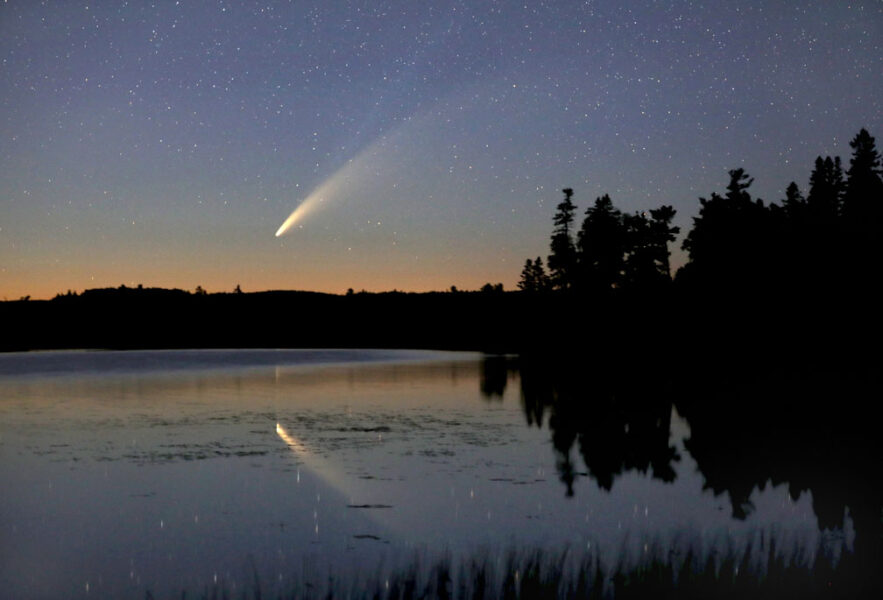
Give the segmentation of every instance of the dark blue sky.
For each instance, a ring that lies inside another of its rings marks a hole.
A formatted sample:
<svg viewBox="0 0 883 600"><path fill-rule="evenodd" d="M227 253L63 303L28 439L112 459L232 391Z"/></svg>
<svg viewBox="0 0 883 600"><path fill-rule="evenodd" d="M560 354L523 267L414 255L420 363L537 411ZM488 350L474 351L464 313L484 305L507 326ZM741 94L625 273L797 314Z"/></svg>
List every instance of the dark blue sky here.
<svg viewBox="0 0 883 600"><path fill-rule="evenodd" d="M755 178L754 194L777 202L792 179L804 188L816 155L839 154L848 162L848 142L862 126L878 137L883 131L883 5L878 2L332 2L47 2L9 0L0 11L0 297L50 297L59 291L125 284L222 290L294 289L347 290L476 288L488 280L514 287L525 259L547 254L552 215L562 187L572 187L581 210L604 192L624 211L674 204L685 232L702 196L725 188L728 169L743 167ZM308 208L285 236L273 236L297 205L310 197Z"/></svg>

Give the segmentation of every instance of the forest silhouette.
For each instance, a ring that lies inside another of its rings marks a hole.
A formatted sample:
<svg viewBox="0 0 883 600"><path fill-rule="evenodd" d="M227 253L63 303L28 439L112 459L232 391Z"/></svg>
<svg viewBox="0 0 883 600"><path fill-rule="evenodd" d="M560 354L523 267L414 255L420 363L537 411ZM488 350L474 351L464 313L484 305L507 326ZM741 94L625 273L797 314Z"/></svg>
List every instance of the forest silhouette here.
<svg viewBox="0 0 883 600"><path fill-rule="evenodd" d="M780 205L753 198L749 192L753 180L742 168L730 171L726 192L699 199L700 209L682 245L690 260L677 273L676 282L691 293L741 296L816 293L838 287L848 292L870 282L879 266L880 248L876 240L883 222L883 187L880 158L873 137L863 128L850 143L853 153L848 170L844 176L840 157L818 157L809 179L809 193L805 198L794 181L788 185ZM528 293L575 291L589 296L630 291L658 291L671 283L668 245L675 240L680 228L670 226L676 212L670 205L628 215L616 208L608 195L599 196L586 211L580 229L575 231L577 208L573 201L574 189L564 188L564 199L557 207L553 222L547 273L540 256L526 261L518 288Z"/></svg>
<svg viewBox="0 0 883 600"><path fill-rule="evenodd" d="M792 500L809 491L820 528L842 527L848 514L857 532L855 555L865 581L873 578L883 556L883 485L875 475L883 450L876 413L883 385L879 341L883 333L878 291L883 255L883 187L880 158L873 137L863 128L850 142L853 153L845 174L840 157L819 157L812 168L807 196L791 181L780 203L767 203L750 195L752 179L742 168L730 171L726 192L700 199L700 210L682 243L689 260L672 279L667 267L668 245L675 237L670 206L630 216L617 210L605 195L586 210L582 227L574 235L576 210L569 188L554 217L547 274L540 258L526 261L519 288L535 298L558 296L559 315L572 316L576 326L563 335L543 335L520 356L521 395L527 423L549 426L561 481L570 495L578 478L586 477L608 491L622 473L634 471L671 482L680 456L669 440L670 416L674 408L691 426L684 447L696 462L708 490L728 496L734 518L743 519L752 513L751 494L768 486L787 483Z"/></svg>
<svg viewBox="0 0 883 600"><path fill-rule="evenodd" d="M699 199L699 210L681 245L689 260L672 278L669 249L679 233L671 205L630 214L620 211L607 194L598 198L585 210L580 224L573 189L566 189L554 215L549 256L526 260L517 292L504 291L502 284L486 284L480 291L355 293L341 295L288 291L212 293L124 286L60 294L50 301L21 300L0 302L0 316L7 325L0 346L4 351L58 348L295 347L414 347L524 353L579 353L588 357L613 353L635 363L655 353L659 361L678 356L677 364L704 364L715 355L745 363L767 361L848 365L874 358L875 352L861 349L864 341L878 340L881 330L876 292L883 250L878 240L883 222L883 187L880 158L873 137L863 128L850 143L853 152L845 173L839 156L816 159L805 196L793 181L778 204L751 197L752 178L742 169L731 170L727 190Z"/></svg>

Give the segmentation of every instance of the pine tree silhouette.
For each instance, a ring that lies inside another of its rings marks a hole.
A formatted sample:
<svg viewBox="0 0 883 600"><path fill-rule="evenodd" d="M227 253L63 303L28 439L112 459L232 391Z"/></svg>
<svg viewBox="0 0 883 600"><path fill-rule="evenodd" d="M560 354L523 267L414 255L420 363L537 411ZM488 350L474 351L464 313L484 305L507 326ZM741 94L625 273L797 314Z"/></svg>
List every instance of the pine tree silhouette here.
<svg viewBox="0 0 883 600"><path fill-rule="evenodd" d="M581 288L591 293L605 293L621 285L625 261L627 238L626 228L621 212L614 207L609 195L605 195L595 200L594 205L588 208L578 236L578 249L579 283Z"/></svg>
<svg viewBox="0 0 883 600"><path fill-rule="evenodd" d="M565 196L564 200L557 206L557 211L554 218L554 228L551 241L551 253L548 258L548 266L553 284L556 289L566 290L571 288L574 283L577 260L577 255L572 234L572 228L576 207L572 201L573 191L570 187L562 190Z"/></svg>

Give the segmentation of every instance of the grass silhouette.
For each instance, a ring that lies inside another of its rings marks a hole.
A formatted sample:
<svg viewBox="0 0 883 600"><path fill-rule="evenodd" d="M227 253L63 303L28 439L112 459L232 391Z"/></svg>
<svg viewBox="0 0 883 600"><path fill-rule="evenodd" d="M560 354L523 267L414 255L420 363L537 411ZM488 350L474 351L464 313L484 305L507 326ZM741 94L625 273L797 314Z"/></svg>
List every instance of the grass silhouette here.
<svg viewBox="0 0 883 600"><path fill-rule="evenodd" d="M379 567L373 575L345 580L337 579L332 575L321 581L304 578L283 592L268 593L263 589L254 563L249 584L236 591L218 583L197 593L185 591L174 597L207 600L328 600L332 599L367 600L415 600L419 599L474 600L577 599L639 598L704 599L712 598L761 600L779 598L879 598L881 590L872 563L859 561L853 553L836 554L825 550L821 544L811 552L796 545L784 552L772 541L758 552L750 543L741 550L730 547L702 552L694 542L684 553L675 552L668 545L653 543L638 561L623 549L613 567L605 567L594 552L552 551L538 548L510 549L497 556L482 551L454 561L448 553L431 559L417 553L410 561L386 574ZM159 600L148 591L145 598Z"/></svg>

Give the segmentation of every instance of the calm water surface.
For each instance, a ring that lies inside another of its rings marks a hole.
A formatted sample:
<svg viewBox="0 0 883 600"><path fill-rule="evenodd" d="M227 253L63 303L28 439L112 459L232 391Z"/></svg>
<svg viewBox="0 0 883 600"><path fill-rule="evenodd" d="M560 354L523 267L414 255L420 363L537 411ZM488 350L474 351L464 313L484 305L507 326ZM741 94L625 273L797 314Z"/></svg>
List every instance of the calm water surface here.
<svg viewBox="0 0 883 600"><path fill-rule="evenodd" d="M688 545L713 553L716 548L759 549L772 541L795 554L788 560L809 561L819 546L834 554L849 550L854 536L848 515L840 527L820 529L811 492L789 493L787 482L750 490L750 512L735 519L731 496L711 491L684 441L691 437L690 425L673 409L659 423L674 458L661 467L620 469L607 485L562 444L525 394L518 371L495 367L479 355L380 351L165 351L161 352L13 354L0 358L0 595L12 598L84 598L169 596L219 583L233 593L259 580L265 595L283 592L306 581L372 576L419 556L480 554L495 557L514 547L593 552L608 564L662 547L675 554Z"/></svg>

